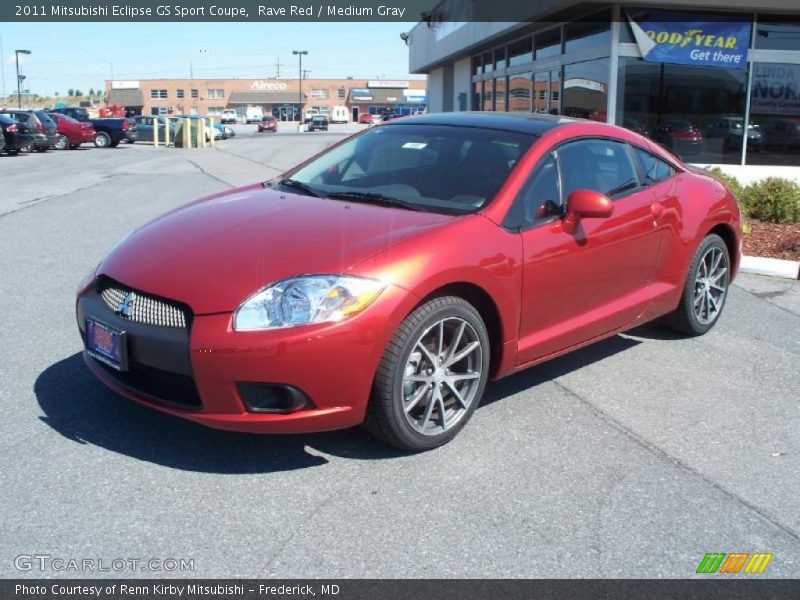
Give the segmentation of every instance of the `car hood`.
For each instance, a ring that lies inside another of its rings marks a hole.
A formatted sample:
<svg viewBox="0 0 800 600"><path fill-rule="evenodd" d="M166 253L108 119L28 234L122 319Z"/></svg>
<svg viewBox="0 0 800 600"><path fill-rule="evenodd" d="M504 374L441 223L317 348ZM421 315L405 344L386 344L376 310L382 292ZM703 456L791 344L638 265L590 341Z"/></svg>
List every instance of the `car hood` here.
<svg viewBox="0 0 800 600"><path fill-rule="evenodd" d="M288 277L305 274L338 274L403 240L453 219L449 216L318 198L281 192L255 185L202 199L162 216L134 231L116 245L100 265L97 272L140 291L187 303L197 315L233 311L241 302L266 285Z"/></svg>

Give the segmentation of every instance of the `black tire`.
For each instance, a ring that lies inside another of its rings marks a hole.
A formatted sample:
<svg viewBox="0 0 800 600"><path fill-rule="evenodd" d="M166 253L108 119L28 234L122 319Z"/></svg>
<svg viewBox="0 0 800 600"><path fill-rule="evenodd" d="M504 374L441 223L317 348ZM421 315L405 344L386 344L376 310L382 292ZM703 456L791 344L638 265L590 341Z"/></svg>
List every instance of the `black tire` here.
<svg viewBox="0 0 800 600"><path fill-rule="evenodd" d="M53 147L57 150L65 150L71 147L68 139L65 135L59 134L55 143Z"/></svg>
<svg viewBox="0 0 800 600"><path fill-rule="evenodd" d="M731 263L727 245L717 234L709 234L704 239L695 252L688 272L680 302L675 311L665 317L664 322L669 328L688 336L697 336L705 334L716 324L724 308L728 293ZM725 268L725 273L716 281L724 291L717 299L718 305L712 316L711 311L712 301L702 299L707 294L713 294L716 287L709 287L707 276L705 286L700 282L713 264L716 256L720 256L720 268ZM696 308L696 301L700 297L700 306ZM705 314L703 310L704 305L708 307Z"/></svg>
<svg viewBox="0 0 800 600"><path fill-rule="evenodd" d="M94 142L96 147L101 148L108 148L111 144L111 137L107 133L103 132L97 132L95 136Z"/></svg>
<svg viewBox="0 0 800 600"><path fill-rule="evenodd" d="M462 298L447 296L432 299L416 309L400 325L386 348L377 370L364 424L372 434L391 445L414 452L425 451L442 445L452 440L470 419L481 399L487 380L489 368L489 338L484 322L474 307ZM440 344L441 351L438 358L418 350L425 337L438 335L432 330L441 323L441 339L449 332L453 336L447 348ZM465 369L467 376L462 378L460 392L466 392L466 402L457 402L451 385L442 382L443 377L463 374ZM448 365L446 357L460 354L472 346L470 354ZM403 378L430 376L431 382L410 383ZM432 430L427 432L420 430L415 413L424 413L421 429L430 426ZM435 373L430 360L439 361ZM417 399L407 402L408 409L404 409L404 403L412 396ZM474 369L476 364L480 370L476 377ZM455 335L460 326L461 335ZM436 421L432 415L436 410Z"/></svg>

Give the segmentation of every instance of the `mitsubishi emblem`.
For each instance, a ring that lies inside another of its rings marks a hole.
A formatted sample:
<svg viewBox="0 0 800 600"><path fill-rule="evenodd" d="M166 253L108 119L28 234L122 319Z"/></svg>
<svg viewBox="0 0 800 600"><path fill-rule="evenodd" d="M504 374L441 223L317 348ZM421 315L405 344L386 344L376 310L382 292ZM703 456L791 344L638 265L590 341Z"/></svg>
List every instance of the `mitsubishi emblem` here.
<svg viewBox="0 0 800 600"><path fill-rule="evenodd" d="M124 297L119 303L115 309L115 313L120 316L129 319L133 304L136 298L136 294L133 292L128 292Z"/></svg>

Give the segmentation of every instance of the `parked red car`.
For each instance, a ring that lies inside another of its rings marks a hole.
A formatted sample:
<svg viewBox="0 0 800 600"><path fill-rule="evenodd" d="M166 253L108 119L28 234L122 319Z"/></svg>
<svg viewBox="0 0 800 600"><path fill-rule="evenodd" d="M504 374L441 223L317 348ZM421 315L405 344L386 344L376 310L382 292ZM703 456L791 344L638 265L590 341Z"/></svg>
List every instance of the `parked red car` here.
<svg viewBox="0 0 800 600"><path fill-rule="evenodd" d="M425 450L447 442L465 425L480 401L486 383L661 316L675 329L687 335L703 335L718 321L740 259L741 217L732 193L712 177L694 171L653 142L628 130L601 123L527 114L442 113L398 119L348 138L274 180L202 198L144 225L119 243L78 288L77 316L89 369L113 390L154 408L219 429L280 433L332 430L362 423L383 440L407 450Z"/></svg>
<svg viewBox="0 0 800 600"><path fill-rule="evenodd" d="M258 132L262 132L266 131L277 132L277 121L274 117L270 116L265 116L258 124Z"/></svg>
<svg viewBox="0 0 800 600"><path fill-rule="evenodd" d="M358 122L360 124L368 124L370 125L374 123L378 117L377 115L373 115L369 113L362 113L359 115Z"/></svg>
<svg viewBox="0 0 800 600"><path fill-rule="evenodd" d="M690 154L697 153L705 142L704 134L693 124L688 121L673 120L660 123L651 133L652 139L672 152L678 154Z"/></svg>
<svg viewBox="0 0 800 600"><path fill-rule="evenodd" d="M94 143L96 133L92 124L87 122L81 122L62 114L53 112L48 114L56 123L58 136L54 146L57 150L75 149L84 143Z"/></svg>

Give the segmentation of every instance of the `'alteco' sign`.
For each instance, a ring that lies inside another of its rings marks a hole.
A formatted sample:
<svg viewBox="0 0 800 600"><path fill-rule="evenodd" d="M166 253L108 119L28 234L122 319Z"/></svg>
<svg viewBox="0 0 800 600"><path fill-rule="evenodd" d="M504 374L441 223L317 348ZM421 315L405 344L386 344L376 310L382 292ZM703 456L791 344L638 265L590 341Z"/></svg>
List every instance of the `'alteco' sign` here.
<svg viewBox="0 0 800 600"><path fill-rule="evenodd" d="M251 90L264 91L275 91L284 90L287 88L287 84L283 82L271 81L255 80L251 85Z"/></svg>

